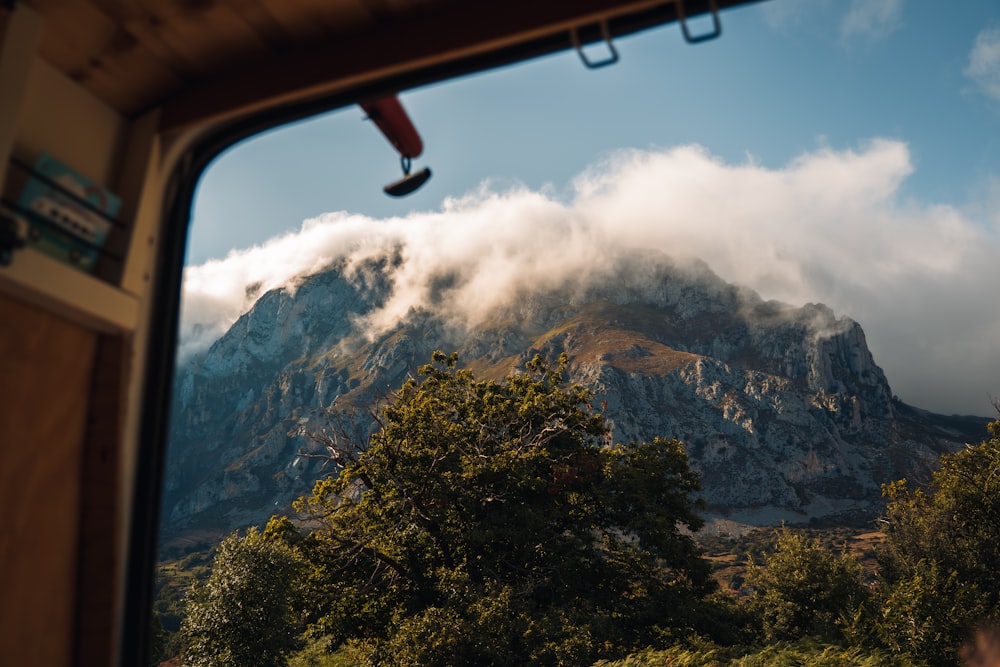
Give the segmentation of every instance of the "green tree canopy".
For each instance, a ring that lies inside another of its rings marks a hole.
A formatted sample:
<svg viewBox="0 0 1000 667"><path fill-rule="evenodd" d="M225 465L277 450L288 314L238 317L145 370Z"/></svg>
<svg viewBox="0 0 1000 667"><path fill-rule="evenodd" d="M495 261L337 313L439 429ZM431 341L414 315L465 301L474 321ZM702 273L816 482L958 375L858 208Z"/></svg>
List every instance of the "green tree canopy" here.
<svg viewBox="0 0 1000 667"><path fill-rule="evenodd" d="M284 665L286 654L298 647L301 624L297 615L299 586L303 563L295 551L282 541L266 537L251 527L243 538L234 533L225 538L218 547L210 576L204 585L194 584L188 592L185 618L180 629L187 642L183 663L192 667L231 667L235 665L262 667Z"/></svg>
<svg viewBox="0 0 1000 667"><path fill-rule="evenodd" d="M318 567L312 582L325 590L325 603L315 608L314 631L347 642L371 664L425 665L470 664L484 665L587 664L599 657L646 645L660 632L683 625L697 599L713 587L707 566L686 530L701 527L691 496L699 487L681 443L673 440L610 445L603 417L589 407L591 392L578 386L563 387L566 357L553 369L537 356L524 372L498 381L478 381L470 371L457 369L457 356L434 353L433 362L421 368L422 381L410 380L397 392L379 428L359 454L329 443L341 468L339 476L318 482L312 495L295 504L313 530L299 546Z"/></svg>
<svg viewBox="0 0 1000 667"><path fill-rule="evenodd" d="M867 591L863 582L863 571L857 559L845 552L836 554L826 549L817 542L787 530L781 532L774 551L765 557L762 563L750 562L746 582L752 590L751 605L756 611L765 636L768 641L795 639L810 636L830 641L842 640L845 626L864 602Z"/></svg>
<svg viewBox="0 0 1000 667"><path fill-rule="evenodd" d="M1000 485L1000 420L989 424L990 438L979 444L942 457L940 469L934 473L928 490L911 489L904 480L885 486L884 493L890 498L885 519L886 540L878 555L883 600L877 622L880 636L889 647L911 653L933 664L955 664L957 650L976 623L1000 614Z"/></svg>

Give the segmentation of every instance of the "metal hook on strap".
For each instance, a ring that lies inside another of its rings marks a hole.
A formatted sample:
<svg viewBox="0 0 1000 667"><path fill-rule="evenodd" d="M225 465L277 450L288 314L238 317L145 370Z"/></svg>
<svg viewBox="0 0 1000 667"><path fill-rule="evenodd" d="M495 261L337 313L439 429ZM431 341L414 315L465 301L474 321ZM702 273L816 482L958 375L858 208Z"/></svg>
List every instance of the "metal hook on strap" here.
<svg viewBox="0 0 1000 667"><path fill-rule="evenodd" d="M677 14L684 38L690 44L695 44L712 40L721 36L721 24L718 13L718 9L716 0L709 0L708 4L711 12L713 24L713 29L709 32L700 35L692 36L687 25L685 9L685 0L676 0Z"/></svg>
<svg viewBox="0 0 1000 667"><path fill-rule="evenodd" d="M617 51L613 44L607 19L600 21L600 27L601 35L609 51L609 55L605 58L601 60L593 61L588 58L584 52L582 44L580 40L579 31L576 27L572 28L570 32L571 41L579 56L584 65L589 69L598 69L615 63L620 59Z"/></svg>

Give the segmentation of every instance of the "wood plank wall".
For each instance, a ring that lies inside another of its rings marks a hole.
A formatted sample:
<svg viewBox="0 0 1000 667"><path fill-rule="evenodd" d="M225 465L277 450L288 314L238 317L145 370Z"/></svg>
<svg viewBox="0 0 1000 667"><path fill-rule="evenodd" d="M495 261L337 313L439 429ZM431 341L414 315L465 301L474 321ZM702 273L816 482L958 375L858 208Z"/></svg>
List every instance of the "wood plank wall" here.
<svg viewBox="0 0 1000 667"><path fill-rule="evenodd" d="M88 439L93 443L101 424L88 417L95 380L94 365L101 342L99 334L6 296L0 296L0 660L3 664L43 666L79 664L77 640L78 578L81 573L80 546L85 473L94 467L85 455Z"/></svg>

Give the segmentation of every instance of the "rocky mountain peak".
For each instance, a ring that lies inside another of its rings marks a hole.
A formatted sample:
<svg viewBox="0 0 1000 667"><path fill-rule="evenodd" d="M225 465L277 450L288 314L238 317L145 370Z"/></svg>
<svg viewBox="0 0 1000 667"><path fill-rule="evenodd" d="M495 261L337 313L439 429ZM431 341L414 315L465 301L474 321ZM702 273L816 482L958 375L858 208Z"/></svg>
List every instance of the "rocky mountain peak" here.
<svg viewBox="0 0 1000 667"><path fill-rule="evenodd" d="M702 473L704 497L713 512L746 521L800 520L877 507L880 483L906 475L923 474L939 454L978 436L983 420L945 420L894 401L887 379L869 352L862 327L819 303L796 307L764 300L751 291L725 283L701 262L680 263L650 253L602 274L580 276L575 282L544 291L523 290L471 327L458 315L432 307L412 308L400 320L374 331L365 327L393 295L391 257L361 267L334 266L289 288L268 292L209 349L179 367L163 517L168 534L201 525L224 529L262 520L308 490L317 477L328 473L317 460L300 457L317 446L302 434L327 427L331 414L363 436L372 425L364 409L384 398L437 349L459 351L462 362L484 376L498 377L519 369L533 354L569 354L571 379L594 389L619 440L677 437L687 444L693 466ZM440 282L438 304L447 303L448 281Z"/></svg>

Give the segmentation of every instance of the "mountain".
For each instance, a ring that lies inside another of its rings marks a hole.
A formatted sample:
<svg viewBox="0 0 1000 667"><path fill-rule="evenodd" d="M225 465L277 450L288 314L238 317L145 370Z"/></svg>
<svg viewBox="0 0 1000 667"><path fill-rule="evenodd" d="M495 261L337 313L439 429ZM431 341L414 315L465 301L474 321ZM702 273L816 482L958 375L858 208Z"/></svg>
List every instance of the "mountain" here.
<svg viewBox="0 0 1000 667"><path fill-rule="evenodd" d="M371 328L392 297L393 258L374 259L362 268L336 265L293 286L267 292L210 349L183 362L177 371L162 520L167 538L200 529L222 531L263 520L286 507L330 469L312 455L323 451L307 434L325 430L361 440L373 427L372 407L383 401L437 349L459 352L461 361L482 377L503 377L538 352L552 359L566 351L572 381L594 388L619 440L677 437L686 443L693 465L702 475L703 496L712 514L758 525L873 511L879 505L880 483L903 477L924 478L940 454L982 437L986 419L936 415L904 404L893 397L885 375L872 358L859 324L815 303L798 308L762 299L752 291L727 284L701 263L681 264L652 253L565 286L544 291L523 290L473 328L445 307L451 276L432 288L427 306L412 309L391 325Z"/></svg>

